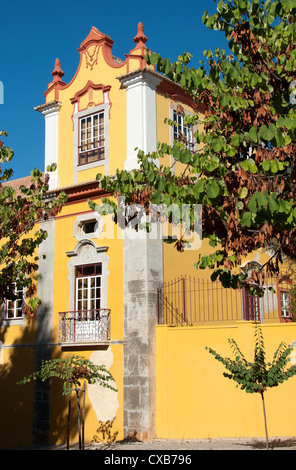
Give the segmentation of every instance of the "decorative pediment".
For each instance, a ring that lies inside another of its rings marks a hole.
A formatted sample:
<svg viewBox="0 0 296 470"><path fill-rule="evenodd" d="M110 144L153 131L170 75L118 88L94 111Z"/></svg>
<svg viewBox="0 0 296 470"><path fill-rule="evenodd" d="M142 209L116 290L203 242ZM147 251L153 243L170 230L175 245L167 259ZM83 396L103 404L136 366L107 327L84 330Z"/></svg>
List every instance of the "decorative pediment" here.
<svg viewBox="0 0 296 470"><path fill-rule="evenodd" d="M86 38L81 44L78 50L81 56L85 58L86 67L92 70L94 66L98 64L99 51L101 47L104 59L109 65L113 67L120 67L122 63L118 64L112 54L113 40L109 36L105 34L100 32L96 27L92 27L90 32Z"/></svg>
<svg viewBox="0 0 296 470"><path fill-rule="evenodd" d="M83 42L81 44L79 49L78 50L79 52L83 52L91 46L100 43L107 43L111 48L113 44L113 41L109 36L105 34L100 32L98 29L93 26L90 31L90 32Z"/></svg>
<svg viewBox="0 0 296 470"><path fill-rule="evenodd" d="M89 80L84 87L84 88L77 92L71 100L72 105L73 104L80 101L80 100L84 95L88 93L92 94L93 91L97 91L100 90L103 94L105 93L109 93L111 87L110 85L96 84ZM101 101L104 102L104 99Z"/></svg>
<svg viewBox="0 0 296 470"><path fill-rule="evenodd" d="M111 85L95 84L89 80L83 88L76 93L72 99L71 97L71 103L77 106L74 108L78 111L84 110L92 107L104 104L109 104L110 109L112 105L109 97L109 93L111 89Z"/></svg>

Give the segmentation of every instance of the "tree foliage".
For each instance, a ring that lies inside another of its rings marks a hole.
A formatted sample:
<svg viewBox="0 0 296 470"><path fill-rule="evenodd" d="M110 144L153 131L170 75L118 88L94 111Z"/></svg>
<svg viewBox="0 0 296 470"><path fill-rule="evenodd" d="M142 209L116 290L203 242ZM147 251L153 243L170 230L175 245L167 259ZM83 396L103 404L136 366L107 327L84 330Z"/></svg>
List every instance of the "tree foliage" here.
<svg viewBox="0 0 296 470"><path fill-rule="evenodd" d="M295 347L288 346L283 342L280 343L273 356L272 362L267 363L263 336L261 328L255 325L255 343L254 358L253 362L247 360L242 353L234 339L229 339L228 341L234 355L234 359L222 357L221 355L211 348L206 347L210 354L217 360L223 364L228 372L222 372L225 377L235 381L240 388L248 393L260 393L262 400L266 438L266 443L267 449L269 448L266 413L265 410L264 395L265 391L269 388L275 387L292 377L296 375L296 366L289 364L291 353Z"/></svg>
<svg viewBox="0 0 296 470"><path fill-rule="evenodd" d="M39 379L43 382L53 377L63 380L63 395L70 395L73 386L78 387L81 385L81 380L84 380L90 384L98 383L100 386L117 391L113 384L114 379L104 365L97 366L91 361L81 356L73 355L67 358L53 359L42 361L40 368L38 371L26 377L17 384L24 384Z"/></svg>
<svg viewBox="0 0 296 470"><path fill-rule="evenodd" d="M235 270L249 253L273 244L275 251L261 271L254 273L250 282L258 281L267 273L272 275L278 273L280 264L286 256L296 260L296 202L295 198L296 166L296 109L293 95L296 66L296 0L220 0L217 4L217 11L213 16L205 12L202 20L208 28L223 31L228 42L229 52L217 47L215 51L206 50L199 67L191 67L192 55L187 52L179 56L176 62L163 58L157 53L147 54L146 60L183 89L191 99L196 111L194 115L184 116L187 125L198 126L194 134L196 146L190 147L183 136L172 144L158 143L157 152L147 155L139 151L140 168L129 172L119 171L112 177L96 176L100 185L113 196L124 195L126 204L140 203L148 210L149 204L202 205L202 235L214 249L210 256L200 256L195 265L199 269L207 267L214 269L212 280L219 279L225 287L236 287L246 282L245 275ZM171 155L174 163L179 162L183 163L183 170L175 175L174 166L164 166L162 158ZM176 242L177 250L183 250L185 241L181 239ZM202 105L205 109L204 113L198 111ZM156 163L156 159L160 159L160 168ZM176 125L168 120L169 125Z"/></svg>
<svg viewBox="0 0 296 470"><path fill-rule="evenodd" d="M224 365L228 372L222 373L225 377L237 382L237 386L249 393L263 393L267 388L277 386L292 377L296 375L296 366L291 364L288 368L290 358L293 348L287 346L284 342L280 343L273 356L272 362L266 362L266 356L263 336L261 328L255 326L255 343L254 358L253 362L246 359L234 339L229 339L228 341L234 355L233 359L223 357L211 348L206 348L216 359Z"/></svg>
<svg viewBox="0 0 296 470"><path fill-rule="evenodd" d="M15 290L26 290L26 297L29 302L23 301L23 313L31 314L41 301L36 295L36 287L38 264L38 247L47 237L47 233L41 226L37 227L38 223L56 215L61 209L66 199L65 193L61 193L56 197L47 198L49 175L35 169L31 173L31 183L29 187L22 185L17 193L8 180L13 174L12 170L6 169L3 173L0 168L0 300L16 300ZM0 164L9 162L13 157L13 150L5 144L3 139L8 135L3 130L0 134ZM49 167L47 171L54 171L56 167Z"/></svg>

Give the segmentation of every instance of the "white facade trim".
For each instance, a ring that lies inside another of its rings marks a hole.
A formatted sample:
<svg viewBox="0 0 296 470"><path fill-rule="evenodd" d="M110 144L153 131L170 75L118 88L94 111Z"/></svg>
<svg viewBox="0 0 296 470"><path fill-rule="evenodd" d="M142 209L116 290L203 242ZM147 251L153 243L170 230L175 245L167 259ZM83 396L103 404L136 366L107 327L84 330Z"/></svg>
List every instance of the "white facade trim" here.
<svg viewBox="0 0 296 470"><path fill-rule="evenodd" d="M58 127L59 113L61 106L61 102L53 101L55 102L50 102L46 105L39 108L40 112L42 113L45 118L45 172L48 165L54 164L58 165ZM58 170L54 172L50 173L49 186L49 190L57 189L59 187Z"/></svg>
<svg viewBox="0 0 296 470"><path fill-rule="evenodd" d="M81 265L102 263L102 292L101 301L102 303L101 308L108 308L107 303L107 279L109 275L108 265L109 263L109 256L106 254L108 250L108 246L97 246L92 240L85 239L78 242L73 251L66 252L66 254L70 259L68 264L69 272L68 281L69 279L69 310L71 311L75 310L75 267Z"/></svg>
<svg viewBox="0 0 296 470"><path fill-rule="evenodd" d="M125 169L128 171L134 169L139 168L137 157L138 150L143 150L146 154L152 152L156 151L157 139L156 99L156 87L161 81L161 79L150 74L146 71L139 71L137 74L120 79L122 86L126 89L127 111L127 157L125 163Z"/></svg>

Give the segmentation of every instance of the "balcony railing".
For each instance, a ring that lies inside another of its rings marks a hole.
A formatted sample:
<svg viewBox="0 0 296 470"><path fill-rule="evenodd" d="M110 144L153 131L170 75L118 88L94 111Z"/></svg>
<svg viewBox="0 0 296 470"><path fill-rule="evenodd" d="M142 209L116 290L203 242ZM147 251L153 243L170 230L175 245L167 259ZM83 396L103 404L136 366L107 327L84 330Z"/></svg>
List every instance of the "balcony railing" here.
<svg viewBox="0 0 296 470"><path fill-rule="evenodd" d="M59 313L59 341L63 343L76 343L101 342L110 341L111 336L110 331L110 309L97 309L95 310L72 311Z"/></svg>

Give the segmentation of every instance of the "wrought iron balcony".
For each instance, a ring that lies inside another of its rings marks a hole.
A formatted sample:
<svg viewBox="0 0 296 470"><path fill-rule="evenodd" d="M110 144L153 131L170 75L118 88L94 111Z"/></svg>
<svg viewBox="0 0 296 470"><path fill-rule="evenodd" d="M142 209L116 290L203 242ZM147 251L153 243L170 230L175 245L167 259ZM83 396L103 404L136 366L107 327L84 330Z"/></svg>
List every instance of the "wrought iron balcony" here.
<svg viewBox="0 0 296 470"><path fill-rule="evenodd" d="M63 343L78 343L101 342L110 341L111 336L110 331L110 309L97 309L95 310L72 311L59 313L59 341Z"/></svg>

